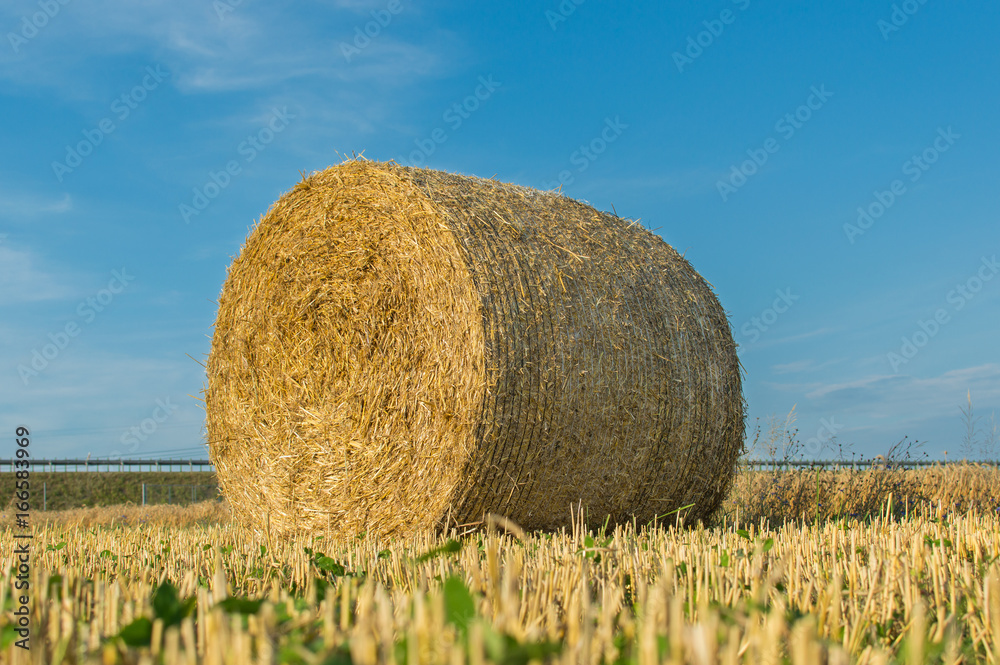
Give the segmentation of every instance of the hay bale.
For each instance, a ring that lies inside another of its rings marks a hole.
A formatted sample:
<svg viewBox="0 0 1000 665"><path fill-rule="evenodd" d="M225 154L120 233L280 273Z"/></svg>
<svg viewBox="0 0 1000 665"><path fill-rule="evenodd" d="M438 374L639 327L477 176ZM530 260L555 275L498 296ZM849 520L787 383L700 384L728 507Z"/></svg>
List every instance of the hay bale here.
<svg viewBox="0 0 1000 665"><path fill-rule="evenodd" d="M644 228L560 195L494 181L365 161L350 161L307 177L279 200L251 232L223 287L208 366L207 429L220 486L238 520L279 532L304 530L405 535L427 527L475 522L487 513L502 514L527 528L555 528L570 522L570 505L581 501L592 522L643 520L693 502L692 516L703 517L715 510L728 490L743 443L744 414L739 363L726 315L708 285L674 249Z"/></svg>

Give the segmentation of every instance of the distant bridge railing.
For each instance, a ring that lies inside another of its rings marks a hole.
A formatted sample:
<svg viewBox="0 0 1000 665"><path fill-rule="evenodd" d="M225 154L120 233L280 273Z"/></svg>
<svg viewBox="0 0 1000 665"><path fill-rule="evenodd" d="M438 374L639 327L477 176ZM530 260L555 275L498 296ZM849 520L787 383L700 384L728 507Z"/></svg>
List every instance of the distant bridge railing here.
<svg viewBox="0 0 1000 665"><path fill-rule="evenodd" d="M0 459L0 470L15 470L15 462L27 462L31 471L64 472L82 472L87 471L100 472L123 471L179 472L186 471L214 471L214 466L209 460L199 459L103 459L99 458L67 459L43 459L29 458L24 460Z"/></svg>
<svg viewBox="0 0 1000 665"><path fill-rule="evenodd" d="M742 469L775 471L780 470L807 469L817 468L826 469L841 469L860 470L878 467L895 469L902 468L907 469L940 466L950 466L964 464L996 467L1000 467L1000 460L887 460L880 458L841 460L741 460L739 465Z"/></svg>

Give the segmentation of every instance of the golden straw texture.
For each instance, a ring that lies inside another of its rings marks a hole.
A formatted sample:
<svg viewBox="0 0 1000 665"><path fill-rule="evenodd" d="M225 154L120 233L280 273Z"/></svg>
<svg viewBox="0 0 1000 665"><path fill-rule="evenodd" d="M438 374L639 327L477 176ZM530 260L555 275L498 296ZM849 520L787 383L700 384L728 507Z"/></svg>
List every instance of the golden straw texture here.
<svg viewBox="0 0 1000 665"><path fill-rule="evenodd" d="M582 502L589 522L644 520L691 503L693 517L706 517L718 507L730 485L743 441L744 417L740 369L728 321L709 285L667 243L639 226L560 195L494 181L356 159L309 176L282 197L251 232L223 287L208 366L207 428L220 486L237 518L262 530L407 535L427 528L481 521L488 512L503 515L528 528L556 528L570 523L570 506Z"/></svg>

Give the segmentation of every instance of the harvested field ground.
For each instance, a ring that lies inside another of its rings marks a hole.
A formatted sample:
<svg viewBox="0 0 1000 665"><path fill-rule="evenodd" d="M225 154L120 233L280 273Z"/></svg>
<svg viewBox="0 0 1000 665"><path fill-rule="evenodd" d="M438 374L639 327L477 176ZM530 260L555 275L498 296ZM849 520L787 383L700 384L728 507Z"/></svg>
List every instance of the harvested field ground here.
<svg viewBox="0 0 1000 665"><path fill-rule="evenodd" d="M31 550L31 651L15 647L13 586L17 576L12 512L4 513L0 541L3 571L0 663L407 663L755 663L1000 662L1000 471L969 466L921 471L842 472L742 473L716 522L708 526L678 524L678 514L664 518L665 525L629 525L603 531L524 534L491 529L465 534L423 535L408 540L380 541L363 534L344 540L260 537L228 521L223 504L92 509L36 514ZM860 517L830 517L848 510Z"/></svg>

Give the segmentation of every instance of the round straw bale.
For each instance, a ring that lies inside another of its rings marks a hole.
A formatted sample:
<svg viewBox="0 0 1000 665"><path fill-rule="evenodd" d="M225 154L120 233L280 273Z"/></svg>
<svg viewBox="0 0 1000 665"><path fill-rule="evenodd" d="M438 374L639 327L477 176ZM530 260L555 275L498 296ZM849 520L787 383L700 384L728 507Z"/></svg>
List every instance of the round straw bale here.
<svg viewBox="0 0 1000 665"><path fill-rule="evenodd" d="M693 503L688 517L705 518L717 508L729 488L743 444L744 418L740 365L726 315L709 286L673 248L641 226L557 194L476 178L357 159L310 175L279 199L255 227L231 267L220 298L205 391L210 456L235 517L260 529L405 535L431 527L479 522L489 513L501 514L527 528L557 528L570 522L572 506L582 505L588 522L646 520Z"/></svg>

